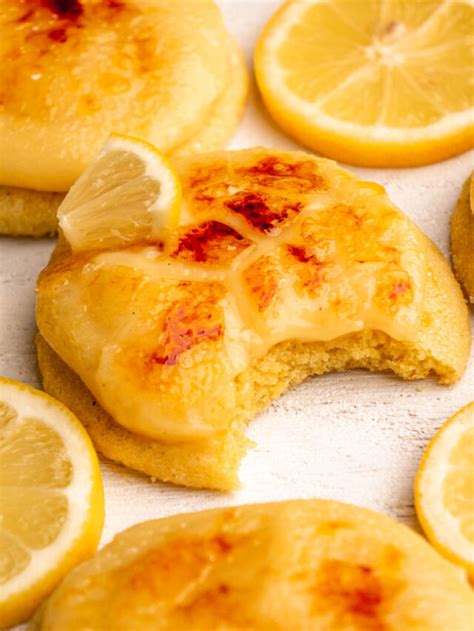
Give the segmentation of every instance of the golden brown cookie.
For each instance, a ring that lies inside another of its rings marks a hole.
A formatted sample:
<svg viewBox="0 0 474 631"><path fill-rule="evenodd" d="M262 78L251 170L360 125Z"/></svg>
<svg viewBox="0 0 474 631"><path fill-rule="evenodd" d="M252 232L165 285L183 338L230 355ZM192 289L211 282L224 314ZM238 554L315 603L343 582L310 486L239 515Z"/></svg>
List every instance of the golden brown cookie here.
<svg viewBox="0 0 474 631"><path fill-rule="evenodd" d="M382 514L334 501L297 500L278 503L241 506L180 515L142 523L119 534L92 559L77 567L56 590L39 613L33 626L38 631L107 631L212 631L308 631L472 631L473 594L463 574L431 548L419 535Z"/></svg>
<svg viewBox="0 0 474 631"><path fill-rule="evenodd" d="M0 198L9 198L12 207L0 204L0 233L41 235L50 232L53 226L51 196L35 195L34 191L66 191L93 157L111 132L126 133L150 141L166 153L215 148L224 144L238 122L246 96L247 82L246 69L236 44L226 31L219 8L209 0L183 2L119 0L22 1L4 0L0 9L0 55L4 69L0 79L0 154Z"/></svg>
<svg viewBox="0 0 474 631"><path fill-rule="evenodd" d="M452 216L451 221L451 249L452 261L455 274L460 283L463 287L469 301L474 304L474 177L472 174L464 185L462 192Z"/></svg>
<svg viewBox="0 0 474 631"><path fill-rule="evenodd" d="M64 193L52 193L8 186L0 186L0 234L5 234L13 236L31 236L38 237L54 234L57 229L57 210L64 197Z"/></svg>
<svg viewBox="0 0 474 631"><path fill-rule="evenodd" d="M143 242L113 249L73 253L63 238L38 283L37 318L42 337L38 355L46 389L69 405L88 427L98 449L108 456L158 478L180 484L227 489L236 484L236 466L245 446L242 427L282 392L311 375L353 368L390 370L406 380L436 376L441 383L455 383L465 370L470 348L469 316L458 285L441 253L387 197L382 186L360 181L334 163L299 152L258 149L190 156L177 162L185 195L178 229L162 243ZM58 363L57 355L76 373L93 396Z"/></svg>

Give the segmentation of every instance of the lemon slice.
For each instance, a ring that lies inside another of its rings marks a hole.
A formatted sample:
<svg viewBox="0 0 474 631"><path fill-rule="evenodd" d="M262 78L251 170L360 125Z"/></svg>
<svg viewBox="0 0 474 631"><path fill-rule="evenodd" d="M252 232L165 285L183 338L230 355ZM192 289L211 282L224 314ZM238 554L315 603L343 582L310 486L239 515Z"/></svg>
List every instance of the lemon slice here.
<svg viewBox="0 0 474 631"><path fill-rule="evenodd" d="M178 222L181 199L181 187L178 177L164 156L151 145L143 141L129 137L113 135L108 140L94 161L74 184L58 210L59 225L73 251L106 248L137 241L153 241L162 239L166 233L174 228Z"/></svg>
<svg viewBox="0 0 474 631"><path fill-rule="evenodd" d="M17 382L0 377L0 629L17 624L28 618L41 601L73 566L93 554L99 542L104 518L103 488L96 454L83 427L70 411L50 396Z"/></svg>
<svg viewBox="0 0 474 631"><path fill-rule="evenodd" d="M453 561L465 567L474 579L474 401L453 415L434 436L426 450L418 471L415 483L415 506L419 520L429 540L437 550Z"/></svg>
<svg viewBox="0 0 474 631"><path fill-rule="evenodd" d="M349 1L345 0L293 0L285 3L267 24L257 45L255 59L257 81L269 111L282 127L304 144L333 158L358 165L386 167L420 165L443 159L466 150L473 145L474 122L472 69L474 60L473 41L474 5L468 0L447 1L443 0L412 1L396 0Z"/></svg>

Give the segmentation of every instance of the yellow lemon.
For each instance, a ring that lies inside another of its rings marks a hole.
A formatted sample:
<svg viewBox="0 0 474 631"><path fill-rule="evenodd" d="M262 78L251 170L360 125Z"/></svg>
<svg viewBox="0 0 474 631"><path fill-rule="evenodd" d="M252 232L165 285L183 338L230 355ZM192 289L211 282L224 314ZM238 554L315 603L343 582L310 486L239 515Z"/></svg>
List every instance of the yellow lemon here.
<svg viewBox="0 0 474 631"><path fill-rule="evenodd" d="M0 629L17 624L28 618L41 601L71 568L94 553L100 539L104 517L103 488L96 454L83 427L70 411L50 396L17 382L0 377Z"/></svg>
<svg viewBox="0 0 474 631"><path fill-rule="evenodd" d="M474 402L471 402L451 417L434 436L426 450L418 471L415 483L415 504L418 517L429 540L445 556L466 568L474 579Z"/></svg>
<svg viewBox="0 0 474 631"><path fill-rule="evenodd" d="M304 144L332 158L357 165L384 167L421 165L443 159L464 151L473 145L474 125L473 92L473 35L474 7L469 0L408 2L404 0L289 0L279 9L266 26L258 43L255 56L256 76L264 101L275 120L290 134Z"/></svg>
<svg viewBox="0 0 474 631"><path fill-rule="evenodd" d="M178 223L181 198L181 187L178 177L165 157L154 147L144 141L125 136L113 135L108 140L94 161L74 184L58 210L59 225L73 251L110 247L135 241L159 240Z"/></svg>

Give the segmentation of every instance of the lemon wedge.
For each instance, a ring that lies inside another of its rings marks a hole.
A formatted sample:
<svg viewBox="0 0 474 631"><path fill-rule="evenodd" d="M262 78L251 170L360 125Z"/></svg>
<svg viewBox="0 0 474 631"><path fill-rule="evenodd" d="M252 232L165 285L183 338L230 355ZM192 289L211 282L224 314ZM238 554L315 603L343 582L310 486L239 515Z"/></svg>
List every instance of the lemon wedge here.
<svg viewBox="0 0 474 631"><path fill-rule="evenodd" d="M473 41L474 5L469 0L443 1L372 0L365 2L342 0L289 0L275 13L261 34L255 53L256 77L264 100L272 116L289 133L304 144L332 158L362 166L393 167L426 164L460 153L473 146L474 122L472 70L474 61Z"/></svg>
<svg viewBox="0 0 474 631"><path fill-rule="evenodd" d="M465 567L471 578L474 578L474 401L452 416L435 435L429 444L419 467L415 483L415 506L419 520L428 538L437 550L452 561Z"/></svg>
<svg viewBox="0 0 474 631"><path fill-rule="evenodd" d="M160 240L177 225L181 200L181 187L178 177L165 157L151 145L141 140L125 136L113 135L108 140L96 158L74 184L58 210L59 225L73 251L108 248L132 242Z"/></svg>
<svg viewBox="0 0 474 631"><path fill-rule="evenodd" d="M27 619L43 599L71 568L94 553L100 539L104 517L103 489L96 453L83 427L70 411L50 396L17 382L0 377L0 628L10 627Z"/></svg>

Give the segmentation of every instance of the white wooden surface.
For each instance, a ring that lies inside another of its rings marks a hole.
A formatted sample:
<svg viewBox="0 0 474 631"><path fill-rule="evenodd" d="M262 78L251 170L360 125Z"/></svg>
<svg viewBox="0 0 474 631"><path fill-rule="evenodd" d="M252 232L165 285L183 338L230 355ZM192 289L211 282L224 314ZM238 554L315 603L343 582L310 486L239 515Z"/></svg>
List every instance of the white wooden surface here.
<svg viewBox="0 0 474 631"><path fill-rule="evenodd" d="M378 375L357 371L311 379L276 402L250 426L248 434L257 444L241 464L241 488L233 493L194 491L159 483L106 461L101 462L106 494L106 520L103 535L104 543L120 530L142 520L183 512L230 504L300 497L333 498L381 510L418 529L414 514L412 491L413 478L423 449L434 432L454 411L474 398L474 366L472 361L461 383L448 389L433 382L404 382L389 375ZM0 374L39 386L34 347L34 290L36 277L46 262L53 245L51 240L0 238ZM376 170L351 168L361 176L386 186L391 198L448 254L449 218L462 184L473 165L472 152L433 166L406 170ZM221 0L227 24L245 49L249 66L257 33L278 2L260 1ZM230 146L274 145L291 148L297 146L276 129L266 115L254 89L243 120Z"/></svg>

